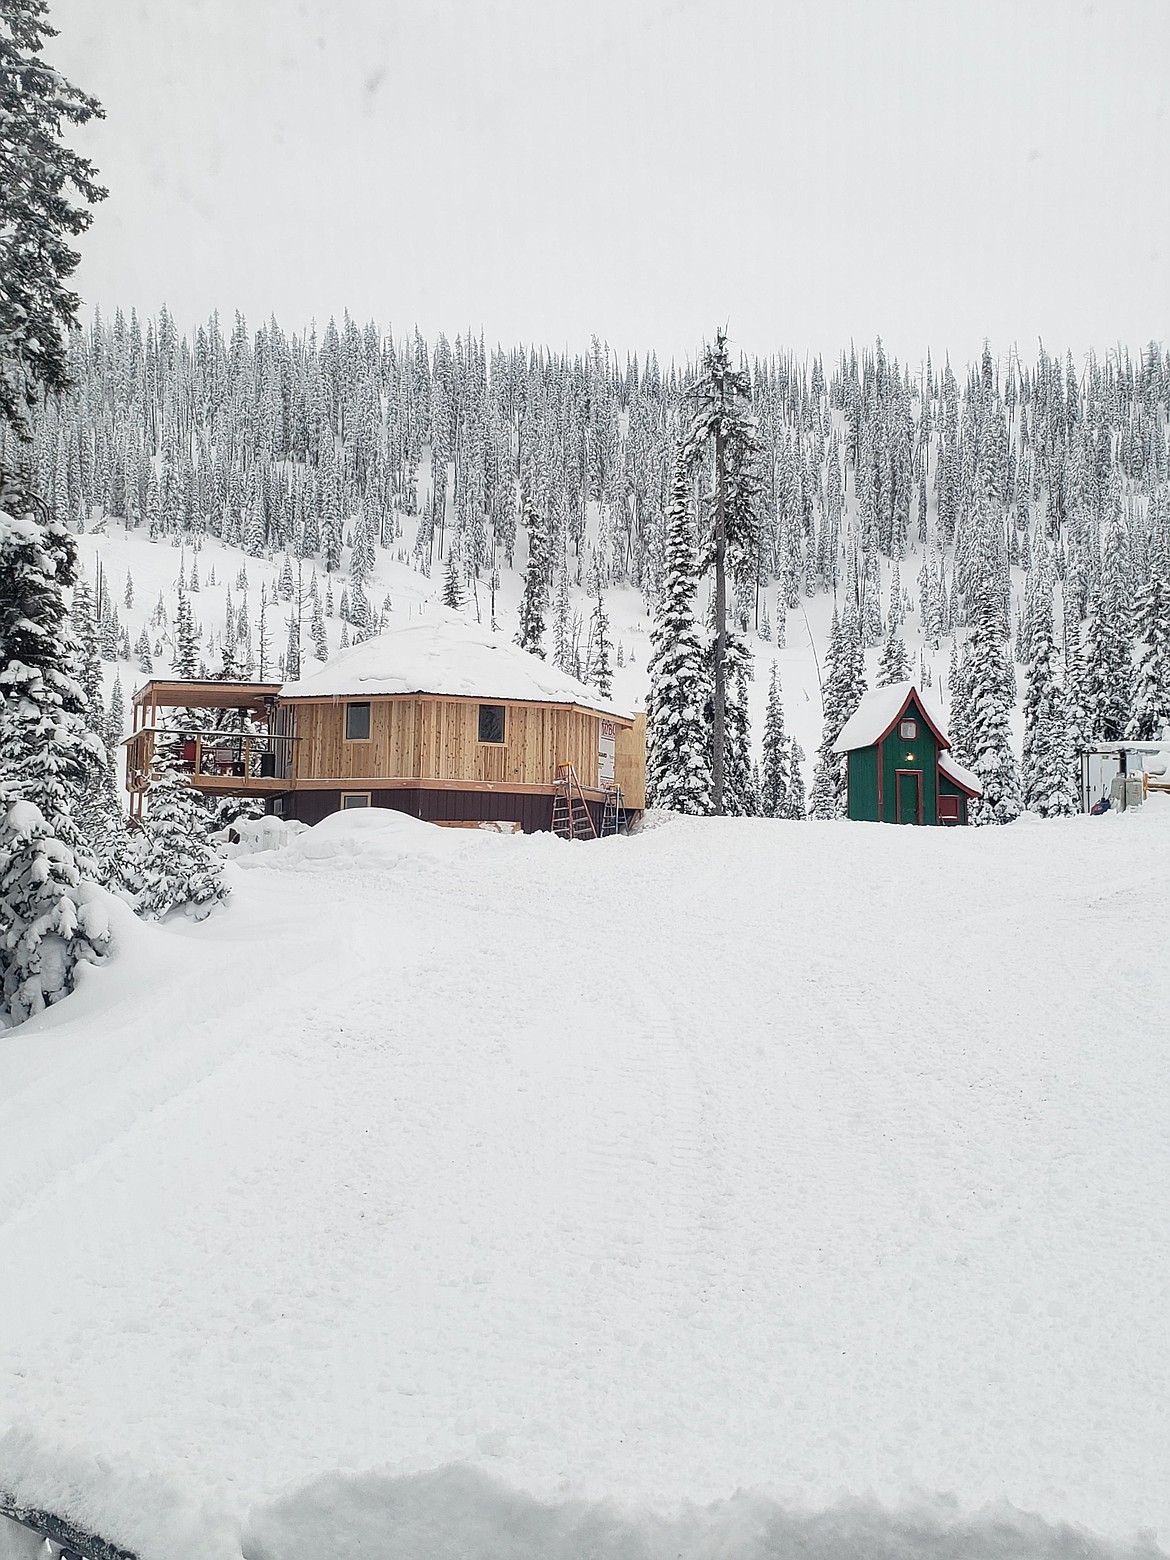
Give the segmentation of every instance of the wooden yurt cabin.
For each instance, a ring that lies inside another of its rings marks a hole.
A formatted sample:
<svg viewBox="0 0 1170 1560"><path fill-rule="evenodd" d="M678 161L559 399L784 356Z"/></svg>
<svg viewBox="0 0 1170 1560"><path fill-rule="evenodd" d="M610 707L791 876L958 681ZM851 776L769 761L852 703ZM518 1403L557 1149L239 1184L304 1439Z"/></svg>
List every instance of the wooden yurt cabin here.
<svg viewBox="0 0 1170 1560"><path fill-rule="evenodd" d="M312 825L337 810L359 807L389 807L435 823L469 826L490 822L532 833L554 827L554 806L564 803L566 766L573 766L572 833L603 833L619 795L623 823L645 806L645 721L492 630L436 605L420 616L340 653L276 692L272 721L280 752L264 761L265 775L241 774L240 794L255 795L260 780L271 812ZM192 781L199 789L227 789L231 777L206 777L207 763L190 765ZM128 785L142 779L148 755L140 739L133 767L128 763ZM168 702L181 706L183 686L167 684ZM151 684L135 698L149 704Z"/></svg>
<svg viewBox="0 0 1170 1560"><path fill-rule="evenodd" d="M969 801L983 794L978 778L953 760L940 711L911 681L868 691L834 743L834 753L846 755L848 764L848 817L853 820L925 825L966 825Z"/></svg>

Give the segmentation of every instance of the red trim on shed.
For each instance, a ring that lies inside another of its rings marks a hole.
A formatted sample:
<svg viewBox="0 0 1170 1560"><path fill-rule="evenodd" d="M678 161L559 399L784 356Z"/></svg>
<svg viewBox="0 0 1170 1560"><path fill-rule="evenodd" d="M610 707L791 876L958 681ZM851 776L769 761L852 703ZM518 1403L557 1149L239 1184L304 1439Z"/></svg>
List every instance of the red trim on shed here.
<svg viewBox="0 0 1170 1560"><path fill-rule="evenodd" d="M884 741L903 718L910 703L914 701L925 722L934 734L942 749L949 749L951 745L947 737L935 724L928 713L924 704L917 694L917 690L912 688L901 708L877 740L880 748L880 743Z"/></svg>

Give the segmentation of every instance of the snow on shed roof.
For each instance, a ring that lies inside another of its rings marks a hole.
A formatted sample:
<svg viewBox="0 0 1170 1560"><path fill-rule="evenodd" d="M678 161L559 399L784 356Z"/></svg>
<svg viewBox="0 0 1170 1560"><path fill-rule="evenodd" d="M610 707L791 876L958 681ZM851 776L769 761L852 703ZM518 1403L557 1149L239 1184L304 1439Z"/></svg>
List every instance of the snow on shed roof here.
<svg viewBox="0 0 1170 1560"><path fill-rule="evenodd" d="M281 688L282 698L320 698L420 694L580 706L630 721L633 715L588 685L513 643L510 637L443 607L430 607L424 616L413 618L335 656L321 668Z"/></svg>
<svg viewBox="0 0 1170 1560"><path fill-rule="evenodd" d="M890 730L913 695L944 747L949 747L944 718L932 698L925 696L914 681L910 680L871 690L864 695L855 712L846 723L833 747L833 752L840 754L874 745Z"/></svg>
<svg viewBox="0 0 1170 1560"><path fill-rule="evenodd" d="M938 763L939 770L962 789L974 796L983 796L983 787L981 781L974 773L958 763L948 751L940 752Z"/></svg>

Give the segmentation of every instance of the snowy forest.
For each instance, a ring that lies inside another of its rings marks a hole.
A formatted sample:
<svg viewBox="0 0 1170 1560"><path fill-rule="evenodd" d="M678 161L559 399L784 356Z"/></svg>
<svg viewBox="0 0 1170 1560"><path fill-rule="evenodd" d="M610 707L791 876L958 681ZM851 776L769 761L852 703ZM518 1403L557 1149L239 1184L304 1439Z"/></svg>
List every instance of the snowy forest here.
<svg viewBox="0 0 1170 1560"><path fill-rule="evenodd" d="M599 689L646 702L648 804L675 812L827 820L845 811L845 762L833 746L868 685L915 679L944 700L955 757L978 778L975 824L1073 812L1077 753L1093 741L1160 738L1170 721L1170 480L1167 451L1170 357L1159 343L1097 357L1011 351L956 370L945 353L902 365L878 343L824 357L750 356L720 328L691 361L662 363L654 352L622 359L597 338L579 354L485 344L482 334L397 334L350 318L300 332L212 318L188 332L170 314L90 313L66 284L80 258L70 246L104 197L91 164L60 143L62 124L84 125L102 108L43 63L44 8L13 11L2 86L16 176L0 180L0 471L0 646L4 1015L17 1020L66 994L78 959L101 957L110 937L96 883L115 890L147 918L206 913L228 892L208 835L221 822L181 774L157 765L145 823L129 831L122 785L127 676L283 678L393 624L396 613L439 596ZM815 664L815 723L787 719L777 660L799 627ZM100 546L117 534L151 585L111 578ZM644 659L637 664L610 623L617 603Z"/></svg>
<svg viewBox="0 0 1170 1560"><path fill-rule="evenodd" d="M875 346L808 361L737 356L722 337L693 363L661 365L654 353L621 361L598 340L575 357L521 346L488 348L472 331L427 342L416 329L399 337L353 320L288 335L274 319L252 333L239 315L229 331L216 316L186 335L164 309L156 319L98 312L68 339L70 390L38 398L30 450L1 434L0 459L30 459L38 493L78 533L112 519L148 539L185 548L191 575L132 642L119 613L119 586L101 581L92 622L76 626L107 657L181 675L298 675L302 657L329 655L325 619L337 613L344 645L386 627L394 603L370 598L370 582L380 553L440 582L443 599L497 622L497 595L522 592L520 640L574 674L607 687L612 653L605 602L613 590L634 589L655 625L648 697L651 787L656 803L699 813L710 808L713 442L692 438L704 383L734 377L728 416L739 429L728 537L726 787L721 811L804 816L803 756L784 732L782 691L770 687L762 731L751 733L745 683L814 597L832 598L832 626L817 650L824 718L809 800L813 817L834 817L842 807L842 766L829 749L865 688L864 650L881 646L878 681L934 680L948 710L956 756L980 775L986 794L975 821L1007 821L1025 807L1046 816L1075 808L1074 754L1090 741L1159 737L1170 719L1170 642L1165 585L1170 557L1170 481L1167 469L1170 356L1158 345L1081 362L1040 349L1030 363L1014 352L956 370L944 353L910 369ZM259 606L228 600L221 629L203 628L193 608L201 546L208 537L277 566L279 586ZM1012 711L1022 709L1022 750L1013 750Z"/></svg>

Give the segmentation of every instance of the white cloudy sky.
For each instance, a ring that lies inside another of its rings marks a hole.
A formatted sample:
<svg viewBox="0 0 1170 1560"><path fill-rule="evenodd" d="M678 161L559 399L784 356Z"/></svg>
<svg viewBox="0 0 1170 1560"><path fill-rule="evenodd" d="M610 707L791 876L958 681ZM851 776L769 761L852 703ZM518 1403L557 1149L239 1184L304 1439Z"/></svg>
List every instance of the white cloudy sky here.
<svg viewBox="0 0 1170 1560"><path fill-rule="evenodd" d="M80 284L87 301L153 310L165 299L184 325L218 307L297 326L342 310L430 333L482 327L489 338L578 348L595 332L622 349L687 354L721 320L748 351L835 349L880 333L897 353L916 360L928 344L967 360L989 334L995 346L1107 347L1169 337L1170 204L1167 199L1169 0L481 0L49 0L60 34L48 56L106 104L108 120L85 137L111 191L85 244Z"/></svg>

